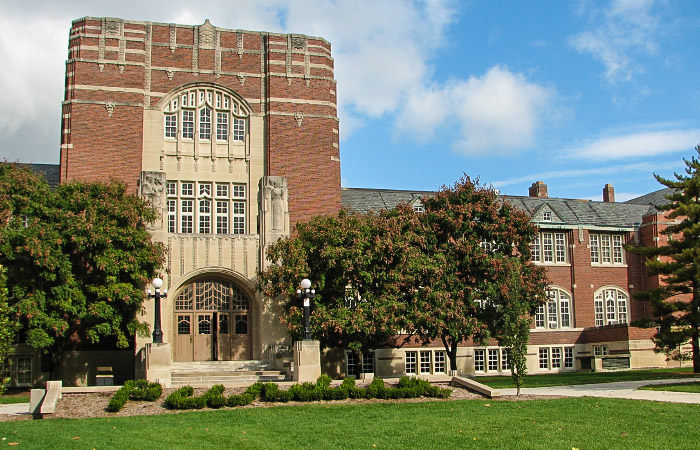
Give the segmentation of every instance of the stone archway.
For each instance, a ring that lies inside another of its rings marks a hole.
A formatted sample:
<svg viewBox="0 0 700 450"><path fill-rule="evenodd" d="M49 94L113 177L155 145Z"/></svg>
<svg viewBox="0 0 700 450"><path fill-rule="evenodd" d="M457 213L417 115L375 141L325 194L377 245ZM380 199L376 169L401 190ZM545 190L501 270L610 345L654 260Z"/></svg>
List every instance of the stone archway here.
<svg viewBox="0 0 700 450"><path fill-rule="evenodd" d="M252 360L252 313L255 303L243 289L226 277L209 274L191 280L180 289L174 298L173 310L174 354L174 361L241 360Z"/></svg>

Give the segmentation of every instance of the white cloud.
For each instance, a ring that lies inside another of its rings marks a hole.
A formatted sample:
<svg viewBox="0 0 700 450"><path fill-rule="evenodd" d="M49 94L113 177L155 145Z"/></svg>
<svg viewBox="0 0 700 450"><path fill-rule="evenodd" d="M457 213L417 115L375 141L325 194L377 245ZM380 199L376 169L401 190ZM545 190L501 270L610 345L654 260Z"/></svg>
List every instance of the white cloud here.
<svg viewBox="0 0 700 450"><path fill-rule="evenodd" d="M644 68L637 58L639 54L654 55L658 50L658 44L656 40L656 35L659 24L659 18L652 14L651 10L654 5L654 0L616 0L611 2L609 8L603 11L594 10L590 12L593 19L596 23L601 22L594 29L582 32L571 37L568 42L573 48L582 53L588 53L603 64L605 69L604 78L611 83L631 81L637 75L644 72Z"/></svg>
<svg viewBox="0 0 700 450"><path fill-rule="evenodd" d="M524 75L511 72L507 68L494 66L481 77L471 77L467 80L455 80L443 87L438 86L412 91L398 120L398 130L406 132L410 131L418 138L424 140L432 137L438 129L444 127L457 128L455 147L458 152L471 153L486 151L503 153L527 147L535 141L537 131L543 124L547 112L553 110L553 101L557 95L554 89L528 81Z"/></svg>
<svg viewBox="0 0 700 450"><path fill-rule="evenodd" d="M578 159L603 160L640 158L684 151L694 148L700 141L700 129L647 131L601 138L567 149L563 152L565 156Z"/></svg>
<svg viewBox="0 0 700 450"><path fill-rule="evenodd" d="M519 176L507 179L494 181L492 185L497 188L501 188L521 183L530 183L539 180L547 181L557 179L566 179L598 177L602 175L619 174L641 173L646 175L663 170L673 170L678 168L678 161L662 163L638 163L614 165L606 165L594 168L580 169L564 169L539 172Z"/></svg>

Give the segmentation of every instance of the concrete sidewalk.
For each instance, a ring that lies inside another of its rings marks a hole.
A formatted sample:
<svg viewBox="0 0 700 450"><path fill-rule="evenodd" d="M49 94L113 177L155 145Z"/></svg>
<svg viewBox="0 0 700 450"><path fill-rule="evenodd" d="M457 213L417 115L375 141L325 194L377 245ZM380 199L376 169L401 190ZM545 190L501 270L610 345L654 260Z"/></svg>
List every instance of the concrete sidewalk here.
<svg viewBox="0 0 700 450"><path fill-rule="evenodd" d="M29 403L17 403L13 404L6 404L0 405L0 415L21 415L25 414L30 415L29 411L30 405Z"/></svg>
<svg viewBox="0 0 700 450"><path fill-rule="evenodd" d="M700 393L688 393L665 391L637 390L642 386L649 385L670 384L700 381L700 378L690 378L686 379L670 379L635 381L606 383L579 385L545 387L537 388L521 388L521 394L549 396L582 397L586 396L608 398L618 398L683 403L700 404ZM516 395L516 388L500 389L501 395Z"/></svg>

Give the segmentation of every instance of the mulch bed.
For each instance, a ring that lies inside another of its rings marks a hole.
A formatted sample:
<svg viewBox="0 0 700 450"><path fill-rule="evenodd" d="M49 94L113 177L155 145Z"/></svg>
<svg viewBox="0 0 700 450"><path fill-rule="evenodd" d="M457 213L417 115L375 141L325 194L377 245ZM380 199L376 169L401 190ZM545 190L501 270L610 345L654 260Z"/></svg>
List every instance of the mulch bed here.
<svg viewBox="0 0 700 450"><path fill-rule="evenodd" d="M128 401L122 410L116 413L107 412L106 408L114 393L64 394L57 404L54 414L44 416L45 419L52 418L83 418L132 416L181 413L184 411L167 409L164 405L164 400L175 388L163 389L163 394L159 400L154 402L140 401ZM450 399L419 398L395 400L369 399L352 399L333 401L324 401L315 403L344 404L352 403L359 404L382 403L414 403L434 401L484 399L484 396L459 387L449 386L453 391ZM310 404L300 402L278 403L256 401L251 404L241 408L274 407L291 406L305 404ZM502 396L491 400L496 401L525 401L544 397L529 395L521 395L519 396ZM0 415L0 421L17 420L32 420L32 415ZM245 391L244 387L226 388L225 395L239 394ZM208 390L204 388L195 389L195 395L200 395ZM448 387L446 384L440 387ZM555 398L550 396L545 398Z"/></svg>

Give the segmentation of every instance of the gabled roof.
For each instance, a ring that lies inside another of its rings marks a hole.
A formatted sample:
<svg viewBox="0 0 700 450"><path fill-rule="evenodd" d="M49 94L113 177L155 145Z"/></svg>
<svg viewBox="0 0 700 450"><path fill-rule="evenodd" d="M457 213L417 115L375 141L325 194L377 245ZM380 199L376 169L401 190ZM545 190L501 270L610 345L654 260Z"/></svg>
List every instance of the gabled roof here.
<svg viewBox="0 0 700 450"><path fill-rule="evenodd" d="M21 166L29 169L36 174L41 176L46 179L47 183L52 187L58 186L60 177L60 166L56 164L39 164L17 163Z"/></svg>
<svg viewBox="0 0 700 450"><path fill-rule="evenodd" d="M641 223L643 216L647 214L649 206L629 203L611 203L572 199L508 196L502 195L498 197L537 218L537 213L547 209L551 210L553 214L553 220L549 222L537 222L543 226L549 223L553 225L622 228L633 228ZM410 202L417 196L432 196L436 192L428 191L412 191L377 189L353 188L342 188L341 193L343 207L355 212L363 213L372 210L390 209L402 202Z"/></svg>
<svg viewBox="0 0 700 450"><path fill-rule="evenodd" d="M671 188L664 188L636 198L630 199L624 203L631 204L645 205L649 207L649 213L654 213L659 210L654 206L660 206L669 203L669 201L666 197L672 194L674 190Z"/></svg>

